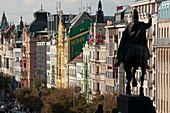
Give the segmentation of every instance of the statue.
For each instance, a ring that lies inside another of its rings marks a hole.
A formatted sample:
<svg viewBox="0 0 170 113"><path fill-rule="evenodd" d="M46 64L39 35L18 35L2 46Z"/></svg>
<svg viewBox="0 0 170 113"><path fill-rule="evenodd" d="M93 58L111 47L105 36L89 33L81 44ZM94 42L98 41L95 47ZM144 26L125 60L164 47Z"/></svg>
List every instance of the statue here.
<svg viewBox="0 0 170 113"><path fill-rule="evenodd" d="M129 23L126 28L123 34L118 51L117 55L118 61L115 65L117 67L119 66L121 62L124 64L124 68L126 72L127 83L126 90L126 94L131 94L130 87L130 82L132 79L133 76L133 84L132 82L133 87L137 87L137 83L135 79L135 73L139 66L142 70L141 80L140 95L143 96L144 96L143 91L143 86L144 76L146 73L146 68L150 68L149 67L147 64L147 59L149 59L149 51L147 46L146 31L151 25L152 22L151 15L148 15L149 21L148 23L140 22L138 20L138 13L136 9L134 9L132 15L132 22ZM133 70L131 73L131 69L133 68Z"/></svg>

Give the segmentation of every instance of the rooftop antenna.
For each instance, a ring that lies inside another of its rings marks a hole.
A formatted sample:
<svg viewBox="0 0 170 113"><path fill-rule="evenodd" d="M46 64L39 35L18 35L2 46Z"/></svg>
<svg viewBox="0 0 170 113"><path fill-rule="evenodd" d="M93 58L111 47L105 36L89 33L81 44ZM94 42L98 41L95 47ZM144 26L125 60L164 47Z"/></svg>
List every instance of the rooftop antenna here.
<svg viewBox="0 0 170 113"><path fill-rule="evenodd" d="M61 10L61 0L59 3L59 10Z"/></svg>
<svg viewBox="0 0 170 113"><path fill-rule="evenodd" d="M41 1L41 11L43 6L42 4L42 0Z"/></svg>
<svg viewBox="0 0 170 113"><path fill-rule="evenodd" d="M92 3L90 1L90 7L89 8L90 12L89 12L91 16L92 12Z"/></svg>
<svg viewBox="0 0 170 113"><path fill-rule="evenodd" d="M79 8L79 14L81 12L81 8Z"/></svg>
<svg viewBox="0 0 170 113"><path fill-rule="evenodd" d="M58 14L58 5L59 5L57 1L56 3L56 10L57 12L56 13Z"/></svg>
<svg viewBox="0 0 170 113"><path fill-rule="evenodd" d="M81 13L82 11L82 0L81 1Z"/></svg>
<svg viewBox="0 0 170 113"><path fill-rule="evenodd" d="M87 13L89 9L88 4L87 2L86 11Z"/></svg>

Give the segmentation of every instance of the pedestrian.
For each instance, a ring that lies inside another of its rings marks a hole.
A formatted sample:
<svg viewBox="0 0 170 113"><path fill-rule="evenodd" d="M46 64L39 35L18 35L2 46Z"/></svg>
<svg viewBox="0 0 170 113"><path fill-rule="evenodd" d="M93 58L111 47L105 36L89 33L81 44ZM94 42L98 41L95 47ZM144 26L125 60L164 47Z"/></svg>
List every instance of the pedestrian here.
<svg viewBox="0 0 170 113"><path fill-rule="evenodd" d="M103 113L103 106L104 105L100 104L99 103L97 111L94 113Z"/></svg>
<svg viewBox="0 0 170 113"><path fill-rule="evenodd" d="M113 108L112 113L118 113L118 109L117 108Z"/></svg>

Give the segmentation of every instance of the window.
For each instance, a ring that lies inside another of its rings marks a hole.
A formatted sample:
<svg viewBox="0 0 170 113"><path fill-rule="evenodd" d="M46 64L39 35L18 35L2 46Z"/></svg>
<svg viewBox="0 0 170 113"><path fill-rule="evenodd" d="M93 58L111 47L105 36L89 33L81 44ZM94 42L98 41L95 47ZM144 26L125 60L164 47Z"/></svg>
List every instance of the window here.
<svg viewBox="0 0 170 113"><path fill-rule="evenodd" d="M169 27L167 27L167 38L169 38Z"/></svg>
<svg viewBox="0 0 170 113"><path fill-rule="evenodd" d="M152 4L152 12L155 12L155 4Z"/></svg>
<svg viewBox="0 0 170 113"><path fill-rule="evenodd" d="M99 51L97 51L97 61L99 58Z"/></svg>
<svg viewBox="0 0 170 113"><path fill-rule="evenodd" d="M50 52L50 46L47 46L47 52Z"/></svg>
<svg viewBox="0 0 170 113"><path fill-rule="evenodd" d="M141 6L141 14L143 14L143 6Z"/></svg>
<svg viewBox="0 0 170 113"><path fill-rule="evenodd" d="M97 66L97 75L99 75L99 66Z"/></svg>
<svg viewBox="0 0 170 113"><path fill-rule="evenodd" d="M144 12L146 15L147 7L148 6L145 6L144 8Z"/></svg>
<svg viewBox="0 0 170 113"><path fill-rule="evenodd" d="M166 28L164 28L164 37L162 38L166 38Z"/></svg>
<svg viewBox="0 0 170 113"><path fill-rule="evenodd" d="M50 61L50 57L51 56L47 55L47 61Z"/></svg>
<svg viewBox="0 0 170 113"><path fill-rule="evenodd" d="M161 31L159 27L159 31L158 36L159 34L158 38L162 37L160 35Z"/></svg>
<svg viewBox="0 0 170 113"><path fill-rule="evenodd" d="M163 27L162 30L162 34L161 38L163 38Z"/></svg>
<svg viewBox="0 0 170 113"><path fill-rule="evenodd" d="M112 65L113 63L113 57L106 57L106 61L107 65Z"/></svg>
<svg viewBox="0 0 170 113"><path fill-rule="evenodd" d="M97 83L97 91L99 91L99 83Z"/></svg>
<svg viewBox="0 0 170 113"><path fill-rule="evenodd" d="M106 85L106 91L108 92L112 92L114 88L115 87L111 86Z"/></svg>
<svg viewBox="0 0 170 113"><path fill-rule="evenodd" d="M7 62L5 63L7 63L6 68L9 69L9 58L6 59Z"/></svg>
<svg viewBox="0 0 170 113"><path fill-rule="evenodd" d="M50 64L47 64L47 70L50 70Z"/></svg>
<svg viewBox="0 0 170 113"><path fill-rule="evenodd" d="M95 91L95 82L93 82L93 91Z"/></svg>
<svg viewBox="0 0 170 113"><path fill-rule="evenodd" d="M109 43L106 43L106 50L109 50Z"/></svg>
<svg viewBox="0 0 170 113"><path fill-rule="evenodd" d="M95 51L93 51L93 59L95 59Z"/></svg>
<svg viewBox="0 0 170 113"><path fill-rule="evenodd" d="M86 79L88 74L87 71L86 69L86 71Z"/></svg>

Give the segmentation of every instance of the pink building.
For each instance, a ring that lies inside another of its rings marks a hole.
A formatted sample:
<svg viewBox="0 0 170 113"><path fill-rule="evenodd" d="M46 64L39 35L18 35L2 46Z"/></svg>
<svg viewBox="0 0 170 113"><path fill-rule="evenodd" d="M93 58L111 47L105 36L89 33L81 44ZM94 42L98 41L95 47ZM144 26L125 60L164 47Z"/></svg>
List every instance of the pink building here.
<svg viewBox="0 0 170 113"><path fill-rule="evenodd" d="M22 84L26 87L32 87L33 85L33 81L35 77L36 69L36 48L37 42L42 41L47 39L42 38L42 36L47 34L47 31L44 30L47 29L47 17L49 13L41 9L40 10L34 13L34 21L29 24L29 26L24 25L23 32L23 44L21 50L22 57L20 63L23 64L21 71L21 80Z"/></svg>

